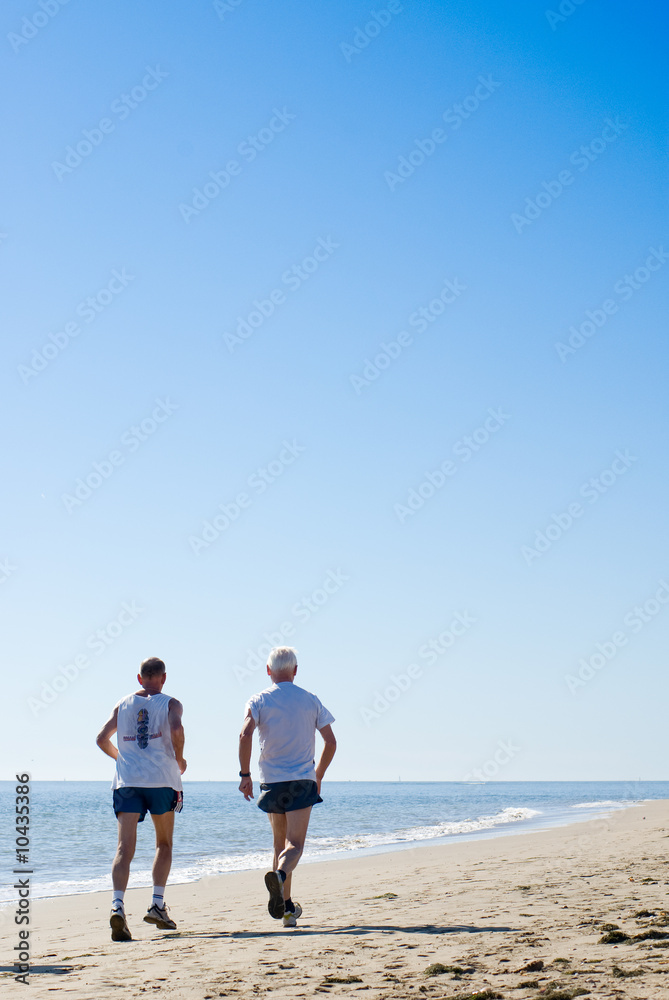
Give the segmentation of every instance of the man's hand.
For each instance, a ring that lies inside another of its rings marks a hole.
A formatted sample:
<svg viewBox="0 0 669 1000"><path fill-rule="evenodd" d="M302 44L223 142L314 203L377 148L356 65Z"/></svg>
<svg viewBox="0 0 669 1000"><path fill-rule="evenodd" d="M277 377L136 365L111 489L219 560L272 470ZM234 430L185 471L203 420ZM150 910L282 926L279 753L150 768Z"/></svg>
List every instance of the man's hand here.
<svg viewBox="0 0 669 1000"><path fill-rule="evenodd" d="M185 735L182 721L183 705L176 699L172 698L169 702L168 707L168 720L170 728L170 733L172 745L177 763L181 774L185 772L187 764L183 756L183 752L185 741Z"/></svg>
<svg viewBox="0 0 669 1000"><path fill-rule="evenodd" d="M250 777L246 777L241 780L239 787L239 791L243 793L245 800L249 801L254 798L253 793L253 782Z"/></svg>
<svg viewBox="0 0 669 1000"><path fill-rule="evenodd" d="M247 801L253 799L253 782L250 776L251 768L251 760L253 733L256 726L249 707L244 719L239 741L239 756L240 770L241 774L249 774L249 777L242 777L239 788Z"/></svg>
<svg viewBox="0 0 669 1000"><path fill-rule="evenodd" d="M322 781L325 773L335 754L337 744L334 734L330 725L327 725L319 730L324 742L324 744L320 759L315 769L316 779L318 794L320 795Z"/></svg>

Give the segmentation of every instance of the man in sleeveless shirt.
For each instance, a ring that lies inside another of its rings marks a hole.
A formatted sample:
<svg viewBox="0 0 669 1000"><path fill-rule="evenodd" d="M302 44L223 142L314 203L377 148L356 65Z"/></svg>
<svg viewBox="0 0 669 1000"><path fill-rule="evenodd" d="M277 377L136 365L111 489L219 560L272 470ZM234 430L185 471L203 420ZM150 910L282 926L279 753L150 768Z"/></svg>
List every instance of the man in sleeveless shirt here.
<svg viewBox="0 0 669 1000"><path fill-rule="evenodd" d="M161 692L167 678L163 660L153 657L143 661L137 676L141 689L119 700L97 738L97 746L116 761L116 770L112 785L114 810L118 820L118 845L112 868L113 896L110 921L112 941L132 941L125 917L124 896L129 878L130 866L135 850L138 823L150 812L156 835L156 851L153 866L153 898L144 920L162 929L177 929L164 902L164 892L171 865L174 821L175 812L181 811L183 800L181 776L186 770L187 763L183 756L184 739L181 702ZM109 739L117 732L117 747Z"/></svg>
<svg viewBox="0 0 669 1000"><path fill-rule="evenodd" d="M294 927L303 909L291 899L292 874L303 852L312 805L323 801L320 795L322 779L335 754L336 742L331 726L334 718L316 696L294 684L297 667L296 651L289 647L277 647L270 652L266 669L273 683L271 687L251 697L248 703L240 737L239 752L241 782L239 788L247 801L253 799L253 784L250 771L253 731L258 728L260 747L259 767L261 782L257 806L267 813L272 827L274 844L273 870L265 874L265 884L270 894L268 909L271 916L283 920L284 926ZM317 729L325 742L319 761L315 767L315 735Z"/></svg>

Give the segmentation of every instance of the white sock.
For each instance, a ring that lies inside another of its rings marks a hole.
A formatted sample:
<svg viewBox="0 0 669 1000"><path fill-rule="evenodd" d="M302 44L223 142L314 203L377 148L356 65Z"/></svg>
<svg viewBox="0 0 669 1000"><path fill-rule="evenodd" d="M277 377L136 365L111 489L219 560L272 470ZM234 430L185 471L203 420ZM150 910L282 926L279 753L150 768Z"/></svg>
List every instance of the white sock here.
<svg viewBox="0 0 669 1000"><path fill-rule="evenodd" d="M117 908L124 909L124 900L125 890L118 890L114 889L113 891L112 908Z"/></svg>
<svg viewBox="0 0 669 1000"><path fill-rule="evenodd" d="M152 905L156 905L161 909L164 905L164 896L165 886L154 886L153 889Z"/></svg>

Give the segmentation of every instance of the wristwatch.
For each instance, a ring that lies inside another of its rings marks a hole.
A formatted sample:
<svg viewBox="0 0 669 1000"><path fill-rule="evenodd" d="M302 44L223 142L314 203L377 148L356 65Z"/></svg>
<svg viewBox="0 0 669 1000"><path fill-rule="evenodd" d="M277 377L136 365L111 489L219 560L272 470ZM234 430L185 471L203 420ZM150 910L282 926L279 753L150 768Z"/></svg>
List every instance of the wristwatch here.
<svg viewBox="0 0 669 1000"><path fill-rule="evenodd" d="M240 771L238 775L242 778L250 777L251 776L251 772L247 772L245 773Z"/></svg>

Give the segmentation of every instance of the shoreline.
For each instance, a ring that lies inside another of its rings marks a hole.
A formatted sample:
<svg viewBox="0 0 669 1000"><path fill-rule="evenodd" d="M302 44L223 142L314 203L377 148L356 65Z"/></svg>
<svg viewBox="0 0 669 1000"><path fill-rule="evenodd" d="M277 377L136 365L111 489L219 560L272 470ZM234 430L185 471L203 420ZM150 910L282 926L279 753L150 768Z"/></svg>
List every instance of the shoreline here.
<svg viewBox="0 0 669 1000"><path fill-rule="evenodd" d="M502 812L452 825L466 826L471 823L472 828L442 835L390 840L381 843L319 850L310 855L309 837L300 865L330 864L353 858L375 857L379 855L401 853L423 846L443 846L474 841L523 836L548 830L595 821L645 802L662 801L655 799L641 799L631 802L605 800L565 807L561 810L547 813L520 806L508 806ZM237 867L215 871L195 871L196 866L214 865L214 859L202 858L189 864L185 858L175 858L169 885L192 885L205 878L264 870L270 853L271 837L268 830L266 849L258 848L247 855L231 856L224 860ZM81 897L90 893L111 891L111 875L108 870L94 875L78 884L66 878L34 883L32 898L36 900ZM146 855L131 875L131 889L140 889L151 885L151 874ZM534 815L502 820L503 813L517 814L530 811ZM0 898L0 913L13 902L11 895L5 899ZM66 891L58 891L60 885L67 885ZM485 819L490 821L488 825L479 826ZM110 843L110 868L113 839ZM388 837L393 837L393 831L388 831ZM178 830L175 838L178 846Z"/></svg>
<svg viewBox="0 0 669 1000"><path fill-rule="evenodd" d="M371 990L369 1000L414 997L421 992L449 998L486 990L522 1000L535 997L551 982L580 987L597 996L614 996L624 978L624 995L632 1000L653 1000L667 995L669 964L669 874L665 840L669 837L669 800L651 800L596 819L527 833L441 844L420 844L400 852L316 862L297 868L294 896L305 909L296 929L286 929L268 916L262 875L257 870L207 876L194 883L168 885L166 898L179 929L163 933L142 920L151 892L131 888L125 896L128 921L135 940L124 945L110 942L108 921L111 893L104 891L34 901L31 929L33 972L29 981L37 995L62 987L80 1000L103 996L120 987L133 998L150 988L174 998L237 996L239 1000L269 993L289 997L313 996L314 990L347 994L352 989ZM618 944L599 944L606 924L616 924L631 940ZM428 977L424 970L437 962L447 971ZM534 962L535 971L519 971Z"/></svg>
<svg viewBox="0 0 669 1000"><path fill-rule="evenodd" d="M600 820L618 812L649 802L665 800L646 799L626 804L619 802L588 803L587 807L592 810L581 814L572 814L573 807L553 816L538 813L534 816L495 824L468 831L411 840L399 840L359 847L335 849L309 855L309 837L305 853L300 862L302 866L323 863L329 864L349 859L371 857L408 851L425 846L446 846L453 844L521 836ZM188 878L174 877L174 872L183 871L184 867L176 867L170 877L170 885L190 885L198 883L204 878L216 878L244 872L256 872L266 869L266 859L226 871L197 874ZM111 891L111 874L107 874L95 877L109 880L108 884L94 888L82 888L71 891L39 893L40 883L34 883L32 898L36 900L59 899L82 896L92 893ZM142 870L141 879L128 888L139 889L151 887L151 872ZM12 905L13 899L0 899L0 914L4 908ZM271 836L268 830L266 856L271 854ZM134 872L135 880L140 872Z"/></svg>

